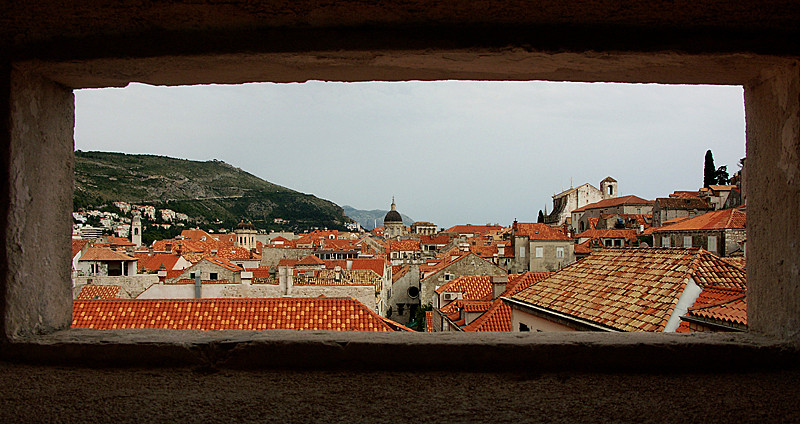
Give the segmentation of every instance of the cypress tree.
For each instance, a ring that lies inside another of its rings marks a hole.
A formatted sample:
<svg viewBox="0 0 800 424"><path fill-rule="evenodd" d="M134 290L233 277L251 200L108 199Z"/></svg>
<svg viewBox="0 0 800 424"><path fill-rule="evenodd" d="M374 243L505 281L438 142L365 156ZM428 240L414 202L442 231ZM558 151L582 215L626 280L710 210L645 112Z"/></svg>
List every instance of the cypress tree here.
<svg viewBox="0 0 800 424"><path fill-rule="evenodd" d="M544 215L542 211L543 210L539 210L537 222L540 223L544 223Z"/></svg>
<svg viewBox="0 0 800 424"><path fill-rule="evenodd" d="M716 182L717 176L717 170L714 164L713 156L711 150L707 150L705 156L704 173L703 186L708 187Z"/></svg>

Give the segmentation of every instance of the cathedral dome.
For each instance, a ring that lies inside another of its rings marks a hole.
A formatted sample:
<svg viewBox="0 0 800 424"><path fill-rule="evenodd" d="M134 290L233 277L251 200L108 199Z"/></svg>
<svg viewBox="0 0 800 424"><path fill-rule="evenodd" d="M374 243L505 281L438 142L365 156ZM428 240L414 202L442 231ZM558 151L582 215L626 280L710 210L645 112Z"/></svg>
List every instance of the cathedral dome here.
<svg viewBox="0 0 800 424"><path fill-rule="evenodd" d="M384 220L384 224L392 222L401 222L402 224L402 218L400 214L395 210L391 210L385 215Z"/></svg>
<svg viewBox="0 0 800 424"><path fill-rule="evenodd" d="M402 223L402 217L396 209L396 205L393 198L392 200L391 209L384 217L384 226L388 223Z"/></svg>

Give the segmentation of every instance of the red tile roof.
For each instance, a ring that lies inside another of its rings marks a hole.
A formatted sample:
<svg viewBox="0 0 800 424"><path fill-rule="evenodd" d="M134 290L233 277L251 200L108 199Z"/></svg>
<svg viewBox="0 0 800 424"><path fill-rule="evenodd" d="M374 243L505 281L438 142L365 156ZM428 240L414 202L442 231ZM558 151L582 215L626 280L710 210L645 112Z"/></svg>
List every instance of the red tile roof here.
<svg viewBox="0 0 800 424"><path fill-rule="evenodd" d="M250 268L244 269L247 271L252 273L253 278L263 278L270 277L270 268L268 267L260 267L256 268Z"/></svg>
<svg viewBox="0 0 800 424"><path fill-rule="evenodd" d="M387 252L402 251L420 251L421 249L419 240L400 240L396 241L391 241L387 250Z"/></svg>
<svg viewBox="0 0 800 424"><path fill-rule="evenodd" d="M120 252L117 252L105 247L89 247L79 260L80 261L136 261L137 259Z"/></svg>
<svg viewBox="0 0 800 424"><path fill-rule="evenodd" d="M587 210L614 207L622 205L635 205L639 204L646 205L653 205L653 201L646 200L634 195L626 196L602 200L573 210L573 212L582 212Z"/></svg>
<svg viewBox="0 0 800 424"><path fill-rule="evenodd" d="M568 236L558 229L555 229L543 223L523 223L515 222L512 226L512 230L515 235L527 236L531 240L572 240Z"/></svg>
<svg viewBox="0 0 800 424"><path fill-rule="evenodd" d="M662 208L677 210L695 210L693 209L704 210L711 209L711 206L706 201L695 196L696 197L681 197L659 198L656 199L655 204Z"/></svg>
<svg viewBox="0 0 800 424"><path fill-rule="evenodd" d="M121 288L122 287L115 285L101 285L89 284L83 286L76 299L116 299Z"/></svg>
<svg viewBox="0 0 800 424"><path fill-rule="evenodd" d="M457 225L445 230L446 233L467 234L474 234L476 235L489 233L495 231L500 231L504 227L500 226L474 225Z"/></svg>
<svg viewBox="0 0 800 424"><path fill-rule="evenodd" d="M74 258L83 248L88 242L88 240L82 239L72 239L72 258Z"/></svg>
<svg viewBox="0 0 800 424"><path fill-rule="evenodd" d="M204 259L212 263L223 267L231 271L236 272L241 271L244 269L224 258L218 257L206 257Z"/></svg>
<svg viewBox="0 0 800 424"><path fill-rule="evenodd" d="M314 255L308 255L296 263L296 265L304 266L313 265L323 265L325 264L323 260Z"/></svg>
<svg viewBox="0 0 800 424"><path fill-rule="evenodd" d="M604 238L624 238L628 240L637 240L636 230L632 229L589 229L575 236L577 238L601 239Z"/></svg>
<svg viewBox="0 0 800 424"><path fill-rule="evenodd" d="M669 195L669 197L674 198L690 198L694 197L695 198L699 197L699 191L676 191Z"/></svg>
<svg viewBox="0 0 800 424"><path fill-rule="evenodd" d="M738 328L744 331L747 327L747 314L746 293L745 289L737 288L710 286L706 286L696 300L693 306L687 311L686 318L693 318L709 324L713 327L714 324L722 325L728 327ZM679 328L679 332L691 332L688 322L684 321Z"/></svg>
<svg viewBox="0 0 800 424"><path fill-rule="evenodd" d="M500 299L496 299L493 303L490 309L468 325L462 329L466 332L507 332L511 331L511 308Z"/></svg>
<svg viewBox="0 0 800 424"><path fill-rule="evenodd" d="M156 271L163 265L166 270L173 270L176 264L181 257L181 256L173 254L157 253L151 256L146 254L142 255L137 254L136 257L139 259L138 264L138 270Z"/></svg>
<svg viewBox="0 0 800 424"><path fill-rule="evenodd" d="M631 249L608 249L599 251L553 274L549 277L510 297L518 301L621 331L663 331L687 282L690 277L700 286L713 285L728 287L744 287L746 281L744 272L706 251L699 249L667 248L635 248Z"/></svg>
<svg viewBox="0 0 800 424"><path fill-rule="evenodd" d="M114 329L125 328L151 328L217 330L233 329L244 330L260 330L281 329L323 331L394 331L381 317L353 298L334 297L312 298L207 299L158 300L154 299L114 300L74 300L72 328Z"/></svg>
<svg viewBox="0 0 800 424"><path fill-rule="evenodd" d="M352 261L351 269L356 270L371 270L383 278L386 268L386 259L370 258L355 258L350 261Z"/></svg>
<svg viewBox="0 0 800 424"><path fill-rule="evenodd" d="M111 245L118 246L135 246L135 244L125 238L113 236L106 236L107 243Z"/></svg>
<svg viewBox="0 0 800 424"><path fill-rule="evenodd" d="M450 242L451 238L448 234L441 234L437 235L420 235L420 243L423 244L446 245Z"/></svg>
<svg viewBox="0 0 800 424"><path fill-rule="evenodd" d="M654 232L675 231L691 231L702 230L725 229L744 229L746 222L746 213L738 209L725 209L717 211L713 211L672 224L668 226L655 229Z"/></svg>

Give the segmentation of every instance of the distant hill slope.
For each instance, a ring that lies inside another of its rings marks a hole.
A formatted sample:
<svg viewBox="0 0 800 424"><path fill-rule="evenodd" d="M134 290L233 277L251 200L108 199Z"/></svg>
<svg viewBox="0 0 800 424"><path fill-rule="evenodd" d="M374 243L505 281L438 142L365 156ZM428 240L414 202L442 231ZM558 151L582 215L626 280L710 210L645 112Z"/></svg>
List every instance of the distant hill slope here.
<svg viewBox="0 0 800 424"><path fill-rule="evenodd" d="M96 206L115 201L123 201L172 209L202 221L211 222L218 220L234 224L243 219L248 219L261 228L271 228L274 217L290 220L288 227L298 226L300 230L313 226L343 229L343 224L350 221L344 214L343 209L334 203L271 183L224 162L215 160L202 162L151 155L136 155L108 152L86 152L76 151L75 156L75 180L74 209Z"/></svg>
<svg viewBox="0 0 800 424"><path fill-rule="evenodd" d="M388 211L386 210L359 210L347 205L343 206L345 215L359 223L365 230L373 230L377 221L377 226L383 226L383 220ZM403 214L401 214L403 221L406 226L410 226L415 221L409 217Z"/></svg>

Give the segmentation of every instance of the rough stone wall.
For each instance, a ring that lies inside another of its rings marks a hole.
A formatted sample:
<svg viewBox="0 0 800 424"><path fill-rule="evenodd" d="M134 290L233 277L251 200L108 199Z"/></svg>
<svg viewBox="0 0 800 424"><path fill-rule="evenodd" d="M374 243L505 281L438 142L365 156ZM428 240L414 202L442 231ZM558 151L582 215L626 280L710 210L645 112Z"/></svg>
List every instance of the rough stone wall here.
<svg viewBox="0 0 800 424"><path fill-rule="evenodd" d="M211 280L211 273L217 273L217 280L225 280L233 283L237 283L241 281L240 274L239 272L235 272L228 269L205 260L201 260L201 261L186 269L177 277L172 280L193 279L190 274L194 273L196 275L199 273L201 280Z"/></svg>
<svg viewBox="0 0 800 424"><path fill-rule="evenodd" d="M800 62L795 61L788 65L764 70L759 78L745 85L747 156L748 218L747 222L748 264L748 325L751 331L800 341L800 257L797 253L800 249L800 197Z"/></svg>
<svg viewBox="0 0 800 424"><path fill-rule="evenodd" d="M375 287L371 285L363 286L350 285L346 286L294 285L290 287L288 295L291 297L317 297L321 296L332 297L353 297L370 309L378 313L378 308L377 303L378 299L375 293Z"/></svg>
<svg viewBox="0 0 800 424"><path fill-rule="evenodd" d="M419 288L420 284L419 265L410 265L409 271L391 285L391 296L388 302L393 312L388 318L401 324L408 324L413 317L410 314L409 304L420 305L420 298L419 294L415 299L408 296L408 289L413 286ZM406 306L402 314L399 313L398 303L402 303Z"/></svg>
<svg viewBox="0 0 800 424"><path fill-rule="evenodd" d="M201 290L201 298L272 298L281 297L280 288L275 285L252 285L254 286L239 284L203 284ZM153 284L137 298L144 299L190 299L195 298L195 288L194 284Z"/></svg>
<svg viewBox="0 0 800 424"><path fill-rule="evenodd" d="M275 248L264 248L262 251L262 258L260 264L261 267L266 267L277 266L279 261L282 259L289 259L298 260L313 253L313 249Z"/></svg>
<svg viewBox="0 0 800 424"><path fill-rule="evenodd" d="M574 262L575 262L574 246L574 242L570 240L566 241L546 241L534 240L529 242L529 252L530 262L527 270L539 272L546 271L556 271ZM540 246L543 250L543 255L540 259L536 257L536 248ZM563 258L557 258L557 248L564 248Z"/></svg>
<svg viewBox="0 0 800 424"><path fill-rule="evenodd" d="M10 89L9 115L3 118L10 119L8 137L2 146L6 172L2 202L5 206L3 220L3 283L2 337L14 338L68 327L71 321L72 303L70 278L71 270L70 223L68 218L72 210L74 99L71 90L33 74L12 70L3 73L4 79L0 84Z"/></svg>
<svg viewBox="0 0 800 424"><path fill-rule="evenodd" d="M136 298L151 286L158 283L158 276L155 274L141 274L132 276L88 276L76 277L73 282L74 286L73 291L73 298L78 295L82 286L87 284L104 285L116 285L121 287L118 297L123 298Z"/></svg>
<svg viewBox="0 0 800 424"><path fill-rule="evenodd" d="M745 230L741 229L728 229L724 230L686 231L680 231L660 232L654 233L654 247L663 247L663 237L668 237L670 240L670 247L684 247L684 237L688 236L692 237L692 247L700 248L708 250L708 237L713 236L717 237L717 250L711 252L722 257L729 256L732 252L741 251L740 247L738 243L745 240L746 236Z"/></svg>
<svg viewBox="0 0 800 424"><path fill-rule="evenodd" d="M421 281L420 301L423 306L432 303L436 287L446 284L444 277L446 273L453 274L455 278L467 275L501 275L506 274L505 270L473 254L469 255L442 269Z"/></svg>

